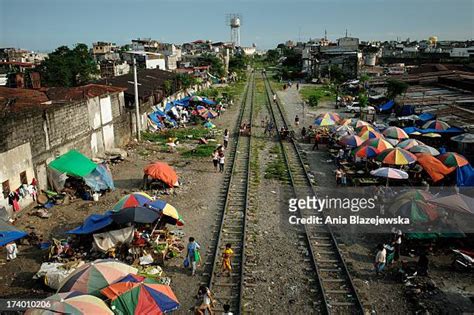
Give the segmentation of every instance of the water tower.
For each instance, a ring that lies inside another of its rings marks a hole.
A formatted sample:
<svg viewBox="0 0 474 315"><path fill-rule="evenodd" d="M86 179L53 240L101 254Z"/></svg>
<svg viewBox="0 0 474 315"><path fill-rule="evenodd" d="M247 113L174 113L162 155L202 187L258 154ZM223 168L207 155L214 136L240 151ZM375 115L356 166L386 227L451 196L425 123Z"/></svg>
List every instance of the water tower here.
<svg viewBox="0 0 474 315"><path fill-rule="evenodd" d="M240 47L240 27L242 24L242 18L240 14L227 14L226 19L226 23L229 27L230 25L231 33L231 41L236 47Z"/></svg>

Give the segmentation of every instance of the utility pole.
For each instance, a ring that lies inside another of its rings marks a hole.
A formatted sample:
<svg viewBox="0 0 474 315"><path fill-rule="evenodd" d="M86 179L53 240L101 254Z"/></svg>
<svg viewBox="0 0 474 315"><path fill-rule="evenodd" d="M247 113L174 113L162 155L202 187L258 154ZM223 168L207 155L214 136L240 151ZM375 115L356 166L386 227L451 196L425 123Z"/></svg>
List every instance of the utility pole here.
<svg viewBox="0 0 474 315"><path fill-rule="evenodd" d="M136 120L136 124L137 140L140 141L141 139L141 129L139 104L138 89L137 68L136 62L136 58L137 57L133 56L133 60L134 80L134 88L135 100Z"/></svg>

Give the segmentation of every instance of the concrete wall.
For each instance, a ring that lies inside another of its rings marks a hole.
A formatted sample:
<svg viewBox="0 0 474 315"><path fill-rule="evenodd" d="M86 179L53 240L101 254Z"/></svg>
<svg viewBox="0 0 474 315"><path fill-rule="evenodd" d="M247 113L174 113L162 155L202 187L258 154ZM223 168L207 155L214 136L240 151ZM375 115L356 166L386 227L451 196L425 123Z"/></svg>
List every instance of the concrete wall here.
<svg viewBox="0 0 474 315"><path fill-rule="evenodd" d="M20 173L26 172L28 185L30 184L35 175L33 167L31 148L29 143L26 143L6 152L0 153L0 185L5 181L9 181L9 185L10 191L14 191L21 186ZM5 206L3 207L9 208L8 199L4 197L3 191L0 191L0 207ZM20 200L20 206L23 207L31 203L32 199L30 196ZM3 189L1 185L0 190Z"/></svg>
<svg viewBox="0 0 474 315"><path fill-rule="evenodd" d="M146 69L157 69L166 70L165 58L148 59L147 57L146 62Z"/></svg>
<svg viewBox="0 0 474 315"><path fill-rule="evenodd" d="M87 100L61 104L56 104L43 111L26 112L16 116L7 116L0 125L0 148L0 166L2 166L0 178L6 178L3 169L17 171L16 160L6 157L17 156L30 156L32 173L29 181L33 177L37 178L40 188L46 188L47 184L46 175L46 165L60 155L65 153L71 149L75 149L90 157L95 157L102 154L105 150L126 144L130 140L131 134L130 112L125 109L124 93L115 93L99 97L91 98ZM31 153L27 155L17 152L23 145L27 145ZM19 173L14 176L19 178Z"/></svg>

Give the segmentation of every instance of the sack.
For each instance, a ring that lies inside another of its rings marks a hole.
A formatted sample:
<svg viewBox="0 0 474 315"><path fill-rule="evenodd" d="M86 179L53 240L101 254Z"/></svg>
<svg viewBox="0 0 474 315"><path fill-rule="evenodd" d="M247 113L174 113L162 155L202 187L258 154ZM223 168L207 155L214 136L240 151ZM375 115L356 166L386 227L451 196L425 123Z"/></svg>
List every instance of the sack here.
<svg viewBox="0 0 474 315"><path fill-rule="evenodd" d="M194 261L199 262L201 260L201 256L199 252L199 250L195 250L194 253Z"/></svg>
<svg viewBox="0 0 474 315"><path fill-rule="evenodd" d="M190 264L188 257L187 256L183 262L183 266L186 268L187 268L191 265Z"/></svg>

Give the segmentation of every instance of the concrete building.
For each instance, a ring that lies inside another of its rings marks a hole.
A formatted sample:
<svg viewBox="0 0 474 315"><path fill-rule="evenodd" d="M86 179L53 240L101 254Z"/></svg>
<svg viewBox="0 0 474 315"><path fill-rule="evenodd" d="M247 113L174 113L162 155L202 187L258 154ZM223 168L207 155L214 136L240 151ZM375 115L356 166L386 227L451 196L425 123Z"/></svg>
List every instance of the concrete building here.
<svg viewBox="0 0 474 315"><path fill-rule="evenodd" d="M94 55L107 54L115 51L117 47L115 43L107 42L95 42L97 43L93 43L92 52Z"/></svg>
<svg viewBox="0 0 474 315"><path fill-rule="evenodd" d="M0 132L2 136L0 140L0 181L2 185L3 192L16 190L20 183L26 182L30 183L34 177L37 181L40 189L47 189L47 164L59 155L64 153L73 148L90 157L99 156L107 150L116 147L122 146L131 139L131 116L133 112L126 109L123 88L92 84L84 86L75 88L52 88L44 92L34 90L0 87L0 106L3 110L0 115ZM0 206L10 207L4 194L0 194ZM26 206L32 200L23 200L21 206Z"/></svg>
<svg viewBox="0 0 474 315"><path fill-rule="evenodd" d="M346 37L344 37L337 39L337 46L350 51L357 51L359 48L359 38L344 36Z"/></svg>
<svg viewBox="0 0 474 315"><path fill-rule="evenodd" d="M103 60L103 61L99 63L100 73L100 77L103 78L108 78L122 75L127 74L129 73L131 68L129 64L127 62L123 61Z"/></svg>

